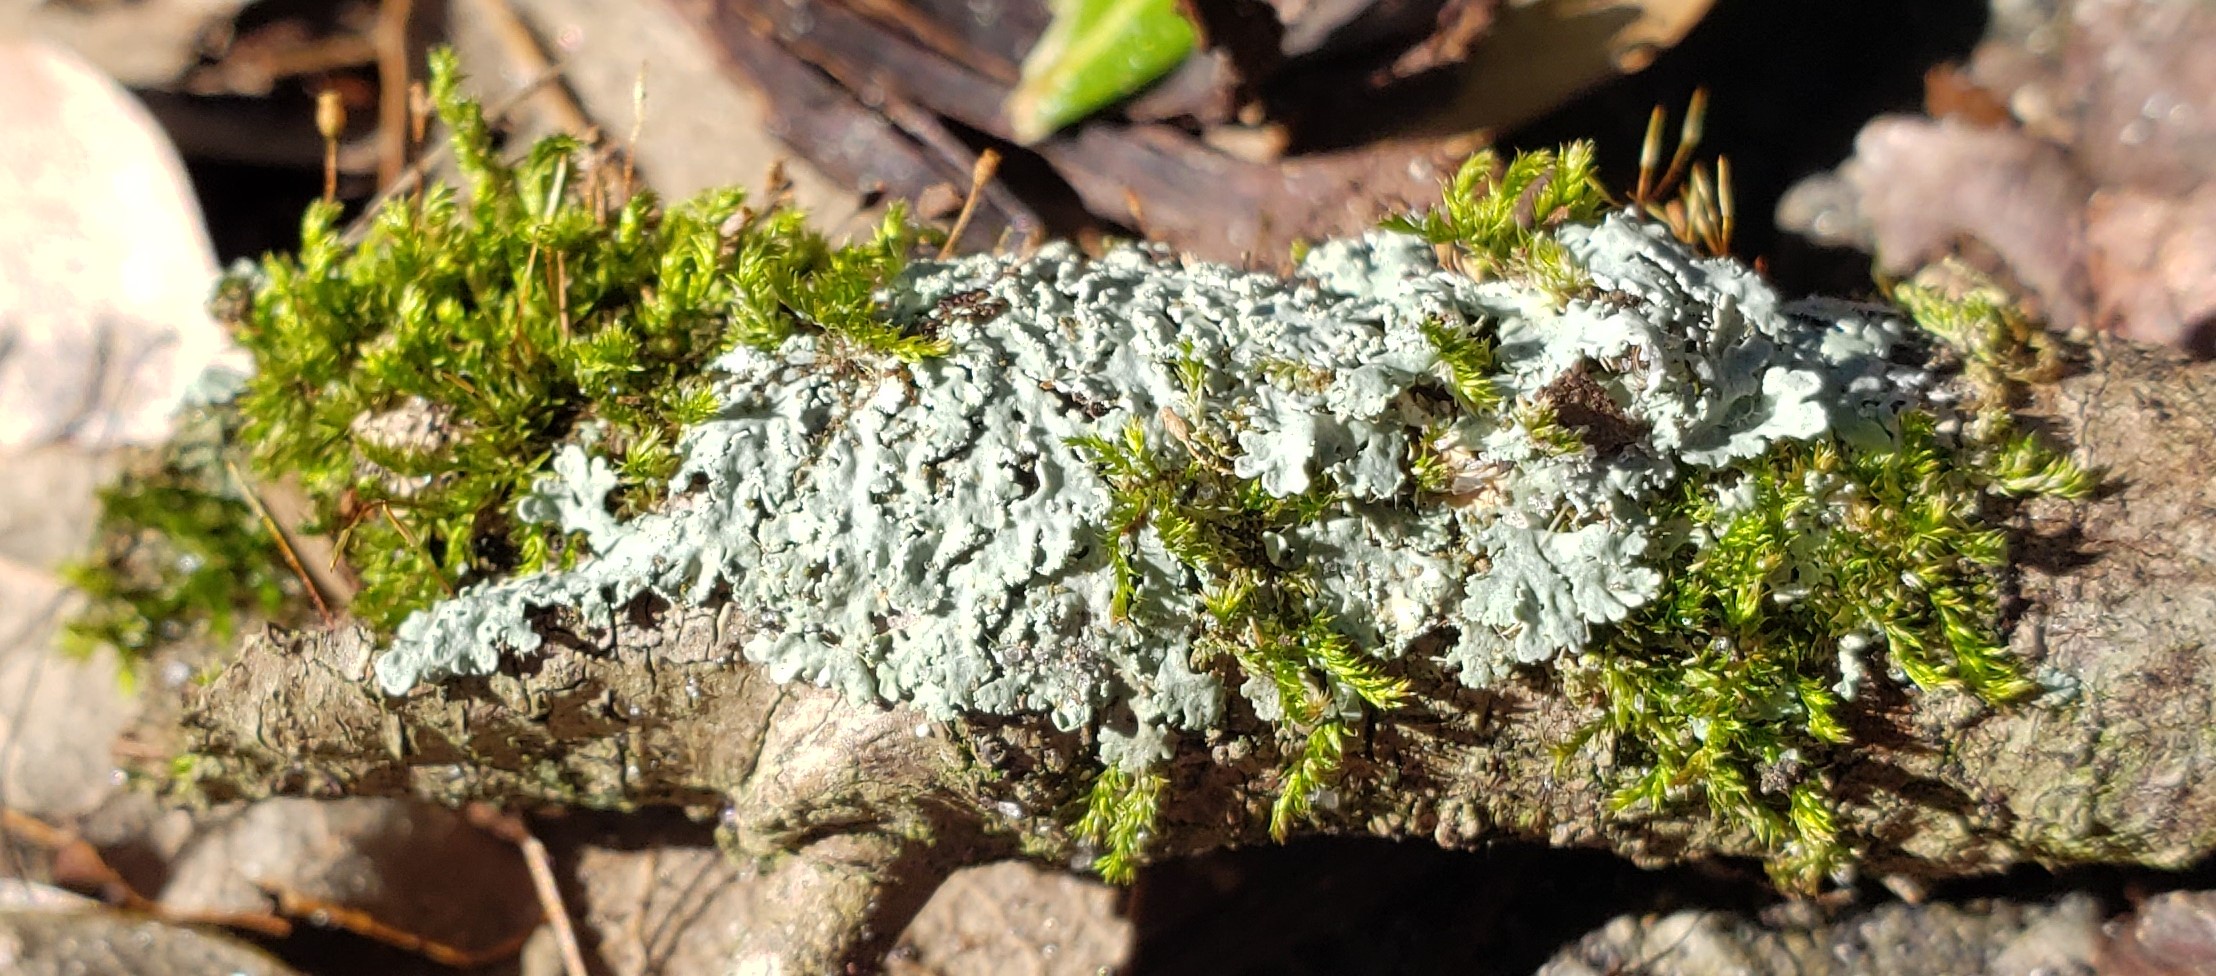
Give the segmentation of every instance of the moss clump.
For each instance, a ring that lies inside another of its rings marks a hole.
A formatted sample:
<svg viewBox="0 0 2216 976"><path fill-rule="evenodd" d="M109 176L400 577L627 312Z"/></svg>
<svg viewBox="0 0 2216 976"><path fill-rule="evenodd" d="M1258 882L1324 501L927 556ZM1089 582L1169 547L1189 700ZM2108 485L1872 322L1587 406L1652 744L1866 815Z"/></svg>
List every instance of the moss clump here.
<svg viewBox="0 0 2216 976"><path fill-rule="evenodd" d="M102 646L116 649L126 682L159 647L201 639L228 641L243 621L255 618L293 622L305 615L304 582L286 567L276 539L235 476L232 458L236 416L228 411L196 409L181 418L177 435L143 468L131 471L102 492L97 551L64 569L64 577L87 596L89 603L65 628L65 648L81 654Z"/></svg>
<svg viewBox="0 0 2216 976"><path fill-rule="evenodd" d="M1386 229L1412 234L1443 248L1450 264L1477 278L1508 277L1526 281L1560 301L1586 287L1583 272L1551 232L1561 226L1595 222L1608 206L1607 194L1598 177L1593 144L1578 141L1555 151L1539 150L1520 153L1505 164L1490 149L1471 156L1446 186L1441 206L1425 213L1391 217L1381 225Z"/></svg>
<svg viewBox="0 0 2216 976"><path fill-rule="evenodd" d="M1987 276L1950 259L1916 278L1891 287L1890 297L1901 306L1958 361L1980 397L1979 407L2000 411L2011 404L2024 383L2054 378L2061 368L2061 353L2055 341L2043 330Z"/></svg>
<svg viewBox="0 0 2216 976"><path fill-rule="evenodd" d="M256 372L234 403L210 411L207 430L182 434L158 472L129 478L108 493L101 551L72 574L94 601L71 629L81 643L113 645L135 660L168 640L199 633L225 638L243 615L299 617L303 592L227 461L269 485L288 479L307 495L313 514L300 531L329 537L341 577L358 586L348 611L381 630L474 581L572 562L575 542L514 512L561 442L586 439L615 461L619 484L611 504L624 513L651 507L677 466L677 432L717 409L704 368L713 357L740 343L769 347L801 329L832 335L837 355L923 358L944 352L943 342L887 324L875 297L926 235L893 211L869 243L836 248L785 207L754 210L739 191L714 191L672 207L627 185L607 155L570 138L544 139L513 165L502 161L480 106L462 97L453 57L433 55L429 83L463 187L430 186L388 201L355 232L341 233L337 207L319 203L304 216L301 248L224 278L211 308L255 359Z"/></svg>
<svg viewBox="0 0 2216 976"><path fill-rule="evenodd" d="M2001 642L1999 594L2007 559L2007 500L2035 495L2084 497L2099 478L2013 426L2009 414L2025 380L2053 374L2056 350L1998 290L1976 280L1951 290L1923 283L1900 286L1893 294L1935 341L1937 364L1960 363L1972 394L1968 416L1913 409L1881 420L1892 433L1884 443L1856 442L1835 434L1779 441L1762 455L1719 470L1686 468L1672 497L1647 512L1673 542L1648 554L1663 579L1663 591L1596 637L1564 670L1567 690L1596 699L1601 716L1560 747L1564 757L1601 739L1614 753L1613 806L1620 811L1704 803L1720 820L1746 829L1771 853L1771 870L1783 884L1806 889L1851 859L1853 843L1839 831L1826 766L1855 743L1857 690L1869 656L1919 689L1954 688L1992 704L2020 701L2038 690ZM1590 148L1574 146L1501 164L1481 156L1446 187L1441 210L1386 224L1459 249L1465 272L1518 279L1561 300L1590 288L1568 253L1542 242L1545 229L1591 218L1603 193L1590 176ZM1427 330L1463 407L1480 416L1504 408L1487 375L1495 360L1486 341L1434 327ZM1506 416L1550 453L1571 455L1586 448L1544 401L1507 404ZM1418 443L1411 466L1423 498L1467 499L1433 437Z"/></svg>
<svg viewBox="0 0 2216 976"><path fill-rule="evenodd" d="M1604 715L1567 745L1572 750L1605 733L1629 772L1615 785L1614 807L1663 809L1702 800L1720 819L1745 826L1773 854L1772 869L1782 882L1808 888L1849 859L1849 844L1839 836L1825 775L1825 762L1854 741L1855 672L1868 652L1920 689L1957 688L1991 704L2019 701L2037 690L2000 641L1998 592L2008 542L1994 523L1991 491L2006 474L1980 462L1978 447L1941 438L1933 415L1908 412L1892 445L1864 448L1829 440L1783 444L1726 478L1687 484L1686 495L1663 514L1685 541L1665 575L1665 592L1611 632L1569 675L1571 687L1600 697ZM2068 465L2049 453L2045 464Z"/></svg>
<svg viewBox="0 0 2216 976"><path fill-rule="evenodd" d="M620 185L619 169L571 138L543 140L513 167L498 160L480 108L459 96L453 59L433 59L430 84L466 189L432 186L390 202L371 218L358 245L343 240L331 205L309 210L298 255L269 257L243 284L252 290L231 325L259 366L239 402L257 470L266 477L295 476L317 506L311 531L333 533L344 564L361 580L351 611L381 629L476 580L568 563L577 548L555 528L518 519L513 509L561 442L588 437L614 462L619 481L612 505L622 513L652 506L677 464L676 435L718 408L703 369L711 358L741 342L769 347L800 328L837 336L840 349L918 358L943 351L936 338L903 333L880 318L874 293L898 272L918 236L895 212L869 245L834 248L791 210L754 211L738 191L713 192L665 210L652 194Z"/></svg>
<svg viewBox="0 0 2216 976"><path fill-rule="evenodd" d="M1147 580L1141 570L1140 529L1150 526L1181 572L1197 578L1202 631L1194 642L1196 664L1227 660L1262 690L1258 710L1277 724L1287 756L1270 819L1271 834L1281 840L1338 773L1345 744L1364 707L1391 710L1407 699L1407 684L1384 673L1375 657L1359 649L1317 605L1317 583L1295 554L1273 550L1272 540L1282 540L1295 527L1313 522L1342 501L1338 493L1321 483L1298 495L1274 496L1258 480L1234 475L1235 448L1206 404L1206 371L1189 357L1183 369L1191 420L1176 414L1164 418L1174 444L1150 445L1138 422L1128 424L1117 439L1083 435L1072 442L1092 457L1111 492L1109 557L1115 580L1112 610L1121 622L1138 616L1150 624L1180 625L1174 615L1149 610L1144 587L1187 588L1187 580ZM1158 803L1163 776L1151 768L1134 774L1111 765L1096 781L1077 829L1079 836L1106 848L1096 866L1109 881L1129 880Z"/></svg>

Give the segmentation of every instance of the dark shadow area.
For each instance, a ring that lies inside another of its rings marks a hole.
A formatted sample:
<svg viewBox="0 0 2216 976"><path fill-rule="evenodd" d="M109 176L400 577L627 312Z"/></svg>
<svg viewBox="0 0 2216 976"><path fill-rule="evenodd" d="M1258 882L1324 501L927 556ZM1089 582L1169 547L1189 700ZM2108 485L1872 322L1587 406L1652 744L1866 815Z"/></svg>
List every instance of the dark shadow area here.
<svg viewBox="0 0 2216 976"><path fill-rule="evenodd" d="M1819 247L1777 231L1772 217L1777 201L1794 180L1835 166L1849 156L1854 137L1868 119L1888 111L1920 111L1926 69L1967 55L1984 30L1987 10L1982 0L1720 0L1682 44L1662 54L1648 70L1614 81L1502 140L1504 150L1549 147L1572 139L1593 139L1601 147L1604 176L1612 187L1633 187L1648 115L1657 104L1672 113L1667 134L1673 147L1679 119L1694 90L1705 85L1711 94L1700 158L1730 157L1737 208L1736 254L1765 261L1770 275L1789 293L1867 294L1870 290L1869 257L1858 252Z"/></svg>
<svg viewBox="0 0 2216 976"><path fill-rule="evenodd" d="M1218 853L1156 865L1142 872L1127 906L1137 941L1125 976L1383 976L1387 974L1527 974L1562 949L1619 916L1708 909L1754 915L1784 903L1751 862L1713 862L1647 871L1606 852L1513 844L1478 853L1445 851L1418 843L1333 839ZM1984 900L2040 904L2072 893L2092 895L2111 916L2165 891L2216 889L2216 858L2180 872L2097 866L2054 871L2028 866L2001 874L1928 885L1917 902L1957 904L1974 911ZM1849 897L1826 896L1816 916L1837 922L1902 897L1871 878Z"/></svg>
<svg viewBox="0 0 2216 976"><path fill-rule="evenodd" d="M515 976L523 971L520 960L512 959L469 970L460 970L430 961L415 953L382 944L340 929L299 925L292 934L281 940L260 942L263 948L288 965L323 976L442 976L465 972L475 976Z"/></svg>
<svg viewBox="0 0 2216 976"><path fill-rule="evenodd" d="M2216 889L2216 857L2178 871L2158 871L2126 866L2090 865L2054 870L2028 865L1990 876L1961 879L1932 886L1926 897L1930 900L1952 902L1992 899L2023 901L2046 900L2073 893L2089 894L2102 899L2111 912L2126 911L2145 898L2171 891L2196 891Z"/></svg>
<svg viewBox="0 0 2216 976"><path fill-rule="evenodd" d="M1725 861L1649 872L1606 852L1511 844L1480 852L1445 851L1426 844L1357 839L1320 839L1214 854L1156 865L1143 872L1131 892L1129 910L1137 941L1126 976L1361 976L1365 974L1525 974L1534 970L1562 946L1620 914L1706 908L1752 911L1777 901L1758 866Z"/></svg>
<svg viewBox="0 0 2216 976"><path fill-rule="evenodd" d="M301 216L306 207L321 196L321 176L296 169L187 159L186 167L203 213L208 216L207 227L220 266L241 259L257 259L266 253L297 250ZM348 208L350 217L358 205Z"/></svg>

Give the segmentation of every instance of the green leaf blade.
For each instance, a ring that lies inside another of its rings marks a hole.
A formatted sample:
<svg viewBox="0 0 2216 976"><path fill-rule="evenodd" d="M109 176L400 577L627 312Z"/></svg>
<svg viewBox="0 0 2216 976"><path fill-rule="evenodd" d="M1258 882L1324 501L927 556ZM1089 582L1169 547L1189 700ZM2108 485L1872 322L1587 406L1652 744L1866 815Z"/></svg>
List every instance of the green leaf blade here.
<svg viewBox="0 0 2216 976"><path fill-rule="evenodd" d="M1198 38L1193 27L1178 11L1174 0L1064 0L1053 5L1053 20L1025 60L1019 83L1004 108L1017 142L1028 145L1137 92L1175 68L1191 52Z"/></svg>

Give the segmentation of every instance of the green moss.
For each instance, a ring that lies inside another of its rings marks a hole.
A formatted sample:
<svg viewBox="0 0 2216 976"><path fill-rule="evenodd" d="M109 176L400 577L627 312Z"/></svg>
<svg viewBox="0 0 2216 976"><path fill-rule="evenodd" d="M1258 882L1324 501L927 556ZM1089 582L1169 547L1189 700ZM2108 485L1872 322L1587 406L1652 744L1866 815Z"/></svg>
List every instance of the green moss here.
<svg viewBox="0 0 2216 976"><path fill-rule="evenodd" d="M1115 766L1109 766L1096 778L1088 794L1084 809L1071 831L1080 841L1098 846L1104 852L1094 861L1094 867L1106 881L1125 884L1133 878L1142 852L1158 816L1161 792L1167 780L1159 770L1147 769L1133 774Z"/></svg>
<svg viewBox="0 0 2216 976"><path fill-rule="evenodd" d="M289 479L307 494L313 514L300 531L328 536L339 555L338 571L360 582L348 612L387 632L410 613L477 580L573 562L578 546L551 527L520 521L513 510L562 441L593 438L619 474L615 506L625 514L653 506L677 465L677 432L717 409L705 364L737 343L770 346L801 329L834 337L835 367L885 355L911 360L943 353L943 341L889 325L875 299L924 236L896 208L869 242L840 248L806 228L802 214L778 206L756 211L739 191L713 191L672 207L625 184L609 157L569 138L544 139L513 165L502 161L480 106L460 96L455 60L444 51L433 56L430 87L463 188L434 185L390 199L353 234L341 231L335 205L313 205L303 219L301 248L224 278L210 307L254 357L257 372L214 430L183 434L158 472L130 477L107 493L101 549L70 574L93 601L70 629L79 646L112 645L134 662L160 644L199 633L225 639L246 616L299 618L303 591L219 453L267 484Z"/></svg>
<svg viewBox="0 0 2216 976"><path fill-rule="evenodd" d="M334 534L343 560L362 581L351 612L382 629L473 581L568 563L577 547L552 527L522 522L512 511L560 442L591 437L616 462L619 511L640 511L654 504L675 467L677 433L717 409L704 366L738 342L768 347L801 328L828 332L851 356L925 357L944 351L939 339L902 332L881 318L874 295L900 268L919 235L895 212L868 245L834 248L791 210L754 211L738 191L713 192L665 210L652 194L618 184L618 168L572 139L545 139L513 166L499 161L479 107L460 97L452 58L434 58L430 86L465 186L461 193L438 185L395 199L370 218L358 244L343 240L330 205L308 211L298 254L266 258L251 280L252 296L231 324L259 367L239 402L257 469L269 478L292 473L317 505L312 530Z"/></svg>
<svg viewBox="0 0 2216 976"><path fill-rule="evenodd" d="M1452 250L1461 269L1475 278L1508 277L1527 282L1561 301L1586 287L1586 276L1550 232L1564 225L1595 222L1607 207L1607 195L1598 177L1593 144L1577 141L1556 151L1538 150L1520 153L1505 164L1490 149L1473 155L1446 186L1441 206L1426 213L1392 217L1383 223L1384 228L1411 234Z"/></svg>
<svg viewBox="0 0 2216 976"><path fill-rule="evenodd" d="M1972 382L1983 391L2014 392L2024 382L2053 378L2061 364L2058 345L1991 278L1950 259L1914 281L1896 284L1890 295L1927 332L1960 358Z"/></svg>
<svg viewBox="0 0 2216 976"><path fill-rule="evenodd" d="M1562 424L1556 407L1542 400L1528 399L1517 403L1510 412L1509 417L1542 452L1558 456L1574 454L1587 447L1579 433Z"/></svg>
<svg viewBox="0 0 2216 976"><path fill-rule="evenodd" d="M232 473L236 416L227 411L200 409L181 417L177 436L148 463L102 491L96 551L65 568L63 576L89 598L86 607L65 626L64 648L81 655L103 646L116 649L126 683L159 647L200 639L226 641L249 619L299 620L304 609L303 583L286 568L274 537Z"/></svg>
<svg viewBox="0 0 2216 976"><path fill-rule="evenodd" d="M1724 480L1692 483L1667 517L1686 539L1658 597L1620 625L1569 674L1571 688L1601 699L1604 715L1566 745L1571 750L1604 733L1628 773L1614 786L1613 807L1663 810L1700 800L1720 819L1743 826L1777 856L1772 865L1783 880L1809 885L1846 859L1822 775L1833 748L1851 745L1850 705L1840 693L1840 657L1865 641L1918 687L1958 686L1990 702L2016 701L2033 689L1997 642L1994 574L2005 550L1999 531L1980 528L1982 498L1966 467L1936 442L1928 415L1909 414L1895 446L1845 450L1829 442L1785 444ZM1717 504L1719 486L1747 500L1742 511ZM1716 540L1704 551L1691 541L1701 536Z"/></svg>
<svg viewBox="0 0 2216 976"><path fill-rule="evenodd" d="M1989 445L1982 456L1980 471L1992 490L2016 498L2039 496L2067 498L2082 498L2091 495L2101 484L2100 473L2084 468L2046 444L2036 434L2005 428L1998 431L1998 442Z"/></svg>
<svg viewBox="0 0 2216 976"><path fill-rule="evenodd" d="M2045 332L1988 277L1951 260L1938 265L1915 281L1894 285L1891 295L1961 368L1975 395L1970 404L1979 454L1975 461L1992 490L2016 498L2039 495L2072 498L2089 496L2099 484L2098 473L2081 468L2043 442L2037 435L2016 429L2012 409L2025 395L2027 384L2056 377L2060 372L2064 355L2057 340Z"/></svg>
<svg viewBox="0 0 2216 976"><path fill-rule="evenodd" d="M1287 757L1271 813L1270 832L1281 841L1336 776L1352 721L1365 708L1391 710L1407 699L1407 684L1382 672L1378 659L1358 648L1317 605L1317 583L1296 554L1273 550L1292 528L1313 522L1341 501L1337 491L1320 484L1299 495L1273 496L1257 480L1234 476L1229 421L1213 415L1205 399L1206 374L1187 371L1189 419L1164 417L1174 444L1150 445L1139 423L1125 425L1119 437L1082 436L1072 442L1091 456L1110 489L1112 505L1106 528L1114 577L1113 612L1126 624L1139 617L1147 625L1185 626L1177 615L1149 612L1146 587L1189 591L1188 579L1148 579L1142 571L1141 530L1149 527L1182 572L1198 582L1201 632L1194 641L1196 665L1228 661L1263 691L1265 717L1272 719ZM1079 834L1107 844L1100 866L1104 875L1126 874L1140 856L1145 829L1100 829L1145 810L1149 825L1160 787L1153 770L1131 774L1112 767L1095 783Z"/></svg>
<svg viewBox="0 0 2216 976"><path fill-rule="evenodd" d="M1467 332L1434 317L1422 323L1422 334L1431 344L1448 376L1450 388L1466 409L1479 413L1492 411L1501 405L1503 397L1494 378L1496 371L1495 343L1489 336Z"/></svg>
<svg viewBox="0 0 2216 976"><path fill-rule="evenodd" d="M1846 670L1866 652L1925 692L1952 688L1994 706L2023 701L2039 689L2002 642L1998 601L2008 549L2001 499L2035 494L2081 498L2094 488L2098 476L2005 427L1950 438L1928 412L1908 411L1888 445L1861 446L1834 439L1786 443L1734 470L1685 483L1683 496L1659 515L1684 541L1665 573L1665 592L1617 627L1567 675L1568 687L1603 703L1603 715L1562 747L1565 756L1602 736L1627 772L1613 786L1613 808L1665 810L1700 801L1720 820L1747 829L1771 854L1770 868L1782 885L1808 889L1852 859L1851 841L1839 833L1826 767L1855 746L1862 713Z"/></svg>

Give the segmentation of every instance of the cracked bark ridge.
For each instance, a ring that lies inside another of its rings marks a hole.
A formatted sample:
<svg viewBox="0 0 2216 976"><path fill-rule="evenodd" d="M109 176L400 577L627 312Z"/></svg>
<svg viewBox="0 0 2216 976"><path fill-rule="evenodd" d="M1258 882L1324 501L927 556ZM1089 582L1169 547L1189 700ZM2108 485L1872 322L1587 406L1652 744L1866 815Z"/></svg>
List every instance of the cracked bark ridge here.
<svg viewBox="0 0 2216 976"><path fill-rule="evenodd" d="M359 630L273 634L250 640L236 660L187 701L182 740L202 789L214 795L411 793L449 802L564 803L611 809L669 803L721 814L729 849L776 866L748 958L770 972L868 965L951 868L1018 854L1066 864L1087 854L1066 832L1091 775L1091 744L1040 719L977 718L945 725L808 686L782 686L735 657L743 622L717 608L654 605L598 626L548 611L544 652L493 675L384 699L367 680L371 643ZM1934 878L1984 873L2025 861L2182 867L2216 848L2216 545L2216 366L2104 340L2081 372L2035 392L2025 416L2109 471L2109 488L2093 501L2035 501L2021 512L2012 648L2078 687L2067 700L1994 710L1960 694L1893 691L1859 717L1861 749L1832 763L1844 828L1862 843L1864 870ZM1325 833L1427 838L1451 848L1509 837L1608 848L1644 861L1760 853L1752 839L1691 810L1612 815L1592 755L1558 764L1550 749L1592 714L1538 675L1480 693L1464 689L1419 649L1396 665L1420 692L1413 705L1382 716L1348 755L1346 778L1311 827ZM1150 852L1161 857L1262 841L1278 760L1267 726L1243 715L1201 741L1183 743Z"/></svg>
<svg viewBox="0 0 2216 976"><path fill-rule="evenodd" d="M734 663L724 621L712 610L639 607L631 619L588 642L550 619L561 645L505 674L426 689L392 700L375 690L367 668L375 643L360 629L266 634L249 641L238 660L190 698L182 730L199 789L212 798L282 794L317 796L413 794L453 804L479 798L509 804L564 804L606 809L675 804L722 819L733 853L764 859L771 878L760 890L741 959L778 959L788 972L835 971L877 960L959 857L982 846L957 806L932 801L961 764L950 738L917 735L921 717L909 711L852 703L822 689L776 685L762 672Z"/></svg>

